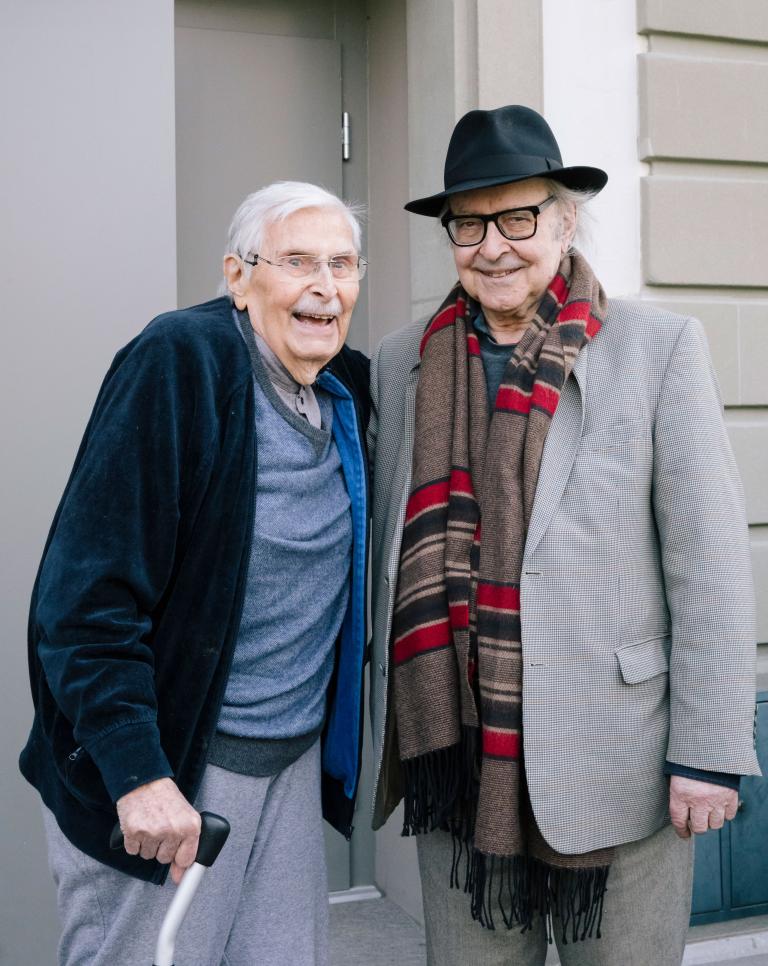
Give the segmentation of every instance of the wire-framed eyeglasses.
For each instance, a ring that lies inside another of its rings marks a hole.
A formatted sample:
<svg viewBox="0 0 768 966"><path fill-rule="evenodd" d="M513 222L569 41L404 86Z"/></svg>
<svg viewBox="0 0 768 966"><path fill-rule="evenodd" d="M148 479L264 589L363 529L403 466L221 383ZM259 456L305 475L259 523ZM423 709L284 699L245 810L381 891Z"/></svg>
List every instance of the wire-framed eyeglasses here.
<svg viewBox="0 0 768 966"><path fill-rule="evenodd" d="M442 217L442 223L454 245L465 247L478 245L485 239L488 224L493 221L501 235L510 240L524 240L534 236L537 229L538 215L555 200L555 196L551 195L539 204L509 209L485 215L472 213L455 215L449 210Z"/></svg>
<svg viewBox="0 0 768 966"><path fill-rule="evenodd" d="M294 254L282 256L274 260L270 260L256 253L251 253L251 258L243 258L244 262L254 266L263 262L271 266L276 267L295 278L307 278L318 274L323 266L327 266L330 273L334 280L342 282L352 282L361 280L365 275L368 263L365 259L355 254L345 255L339 255L329 259L321 259L309 254Z"/></svg>

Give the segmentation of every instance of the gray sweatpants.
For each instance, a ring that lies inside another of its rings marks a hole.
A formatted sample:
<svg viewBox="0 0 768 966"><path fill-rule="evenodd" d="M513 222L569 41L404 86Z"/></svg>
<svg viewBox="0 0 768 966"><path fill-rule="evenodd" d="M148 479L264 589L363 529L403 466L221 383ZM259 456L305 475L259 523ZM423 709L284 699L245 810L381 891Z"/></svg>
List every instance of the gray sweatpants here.
<svg viewBox="0 0 768 966"><path fill-rule="evenodd" d="M678 839L670 824L643 840L616 847L609 874L600 938L562 945L559 927L554 923L553 933L562 966L681 966L691 906L693 858L692 840ZM471 919L468 896L459 889L449 889L449 874L453 853L451 835L438 831L417 837L424 906L428 966L543 966L548 946L543 922L537 919L533 929L523 934L519 928L507 930L502 923L494 930L485 929Z"/></svg>
<svg viewBox="0 0 768 966"><path fill-rule="evenodd" d="M273 778L252 778L209 765L194 807L224 815L231 822L232 832L215 865L207 872L178 935L175 960L183 966L328 966L328 897L320 798L320 754L318 741L297 761ZM57 888L62 934L59 949L59 966L150 966L161 921L176 888L169 878L163 887L145 883L103 865L80 852L61 833L50 811L44 813L51 869Z"/></svg>

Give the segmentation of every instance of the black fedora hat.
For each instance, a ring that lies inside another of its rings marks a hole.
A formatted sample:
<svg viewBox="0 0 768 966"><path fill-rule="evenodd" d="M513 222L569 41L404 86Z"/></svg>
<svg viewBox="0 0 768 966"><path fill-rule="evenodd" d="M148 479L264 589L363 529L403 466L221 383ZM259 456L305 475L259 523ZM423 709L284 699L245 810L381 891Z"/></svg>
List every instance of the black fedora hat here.
<svg viewBox="0 0 768 966"><path fill-rule="evenodd" d="M532 109L521 105L510 105L491 110L473 110L464 115L456 124L447 151L444 175L444 191L407 203L404 208L413 213L436 217L440 214L448 197L458 192L515 182L536 177L544 177L557 181L570 188L599 192L605 185L609 177L602 169L585 166L564 167L559 147L552 131L542 116Z"/></svg>

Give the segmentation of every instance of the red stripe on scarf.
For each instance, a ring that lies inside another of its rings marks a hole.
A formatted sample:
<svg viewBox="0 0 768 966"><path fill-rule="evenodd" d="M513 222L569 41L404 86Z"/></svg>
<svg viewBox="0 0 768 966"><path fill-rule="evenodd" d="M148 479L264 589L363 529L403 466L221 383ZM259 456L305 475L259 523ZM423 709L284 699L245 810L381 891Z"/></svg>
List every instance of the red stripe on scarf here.
<svg viewBox="0 0 768 966"><path fill-rule="evenodd" d="M551 416L557 407L560 395L559 391L551 388L542 383L536 382L531 395L531 405L546 412Z"/></svg>
<svg viewBox="0 0 768 966"><path fill-rule="evenodd" d="M591 305L588 301L574 300L563 307L558 316L557 323L561 325L575 320L586 321L590 316Z"/></svg>
<svg viewBox="0 0 768 966"><path fill-rule="evenodd" d="M463 299L459 298L454 304L449 305L441 312L435 316L425 332L420 345L420 356L423 356L425 348L430 338L439 331L444 328L454 324L457 316L458 315L464 316L465 304Z"/></svg>
<svg viewBox="0 0 768 966"><path fill-rule="evenodd" d="M516 412L522 414L528 414L531 406L531 395L510 386L501 385L498 391L495 404L495 408L499 410Z"/></svg>
<svg viewBox="0 0 768 966"><path fill-rule="evenodd" d="M423 487L412 494L408 501L406 515L406 524L424 510L447 504L449 493L449 480L442 480Z"/></svg>
<svg viewBox="0 0 768 966"><path fill-rule="evenodd" d="M575 300L562 308L556 323L561 325L574 321L581 321L585 322L585 335L588 340L592 338L601 328L602 322L592 314L591 310L592 306L590 301Z"/></svg>
<svg viewBox="0 0 768 966"><path fill-rule="evenodd" d="M477 671L477 662L473 658L469 658L467 664L467 674L469 682L473 683L475 679Z"/></svg>
<svg viewBox="0 0 768 966"><path fill-rule="evenodd" d="M468 355L473 356L480 356L481 354L479 339L473 332L467 333L467 343Z"/></svg>
<svg viewBox="0 0 768 966"><path fill-rule="evenodd" d="M520 759L521 733L515 732L499 731L483 726L482 735L483 754L497 758Z"/></svg>
<svg viewBox="0 0 768 966"><path fill-rule="evenodd" d="M564 301L568 293L569 289L568 282L562 274L558 273L555 277L548 290L555 299L557 303L561 305Z"/></svg>
<svg viewBox="0 0 768 966"><path fill-rule="evenodd" d="M456 468L452 468L450 482L450 492L463 494L465 495L474 496L474 492L470 473L468 471Z"/></svg>
<svg viewBox="0 0 768 966"><path fill-rule="evenodd" d="M395 664L398 665L419 654L446 646L452 642L452 638L449 620L445 619L434 624L419 628L394 642L393 653Z"/></svg>
<svg viewBox="0 0 768 966"><path fill-rule="evenodd" d="M449 609L450 623L452 628L458 630L468 629L469 623L469 606L466 604L449 604Z"/></svg>
<svg viewBox="0 0 768 966"><path fill-rule="evenodd" d="M602 322L591 314L587 320L585 332L587 339L593 338L601 328Z"/></svg>
<svg viewBox="0 0 768 966"><path fill-rule="evenodd" d="M520 611L520 592L519 587L512 585L501 585L479 582L477 586L477 593L476 598L478 607L483 606L504 610L515 611Z"/></svg>

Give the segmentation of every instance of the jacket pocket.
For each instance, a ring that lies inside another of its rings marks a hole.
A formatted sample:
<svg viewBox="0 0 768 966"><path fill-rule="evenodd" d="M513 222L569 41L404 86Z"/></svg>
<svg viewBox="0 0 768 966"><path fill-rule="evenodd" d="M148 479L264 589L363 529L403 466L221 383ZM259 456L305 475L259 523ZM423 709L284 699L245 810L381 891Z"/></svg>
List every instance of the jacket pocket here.
<svg viewBox="0 0 768 966"><path fill-rule="evenodd" d="M618 449L628 446L650 445L651 439L651 424L649 419L641 418L617 423L594 431L582 437L579 448L584 451L591 452Z"/></svg>
<svg viewBox="0 0 768 966"><path fill-rule="evenodd" d="M668 635L663 635L623 645L615 650L622 677L626 684L637 684L647 680L657 675L668 671L670 641Z"/></svg>
<svg viewBox="0 0 768 966"><path fill-rule="evenodd" d="M66 757L63 768L64 782L69 792L82 804L88 808L112 813L114 809L98 769L89 754L83 747L79 746L71 751Z"/></svg>

